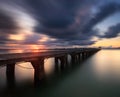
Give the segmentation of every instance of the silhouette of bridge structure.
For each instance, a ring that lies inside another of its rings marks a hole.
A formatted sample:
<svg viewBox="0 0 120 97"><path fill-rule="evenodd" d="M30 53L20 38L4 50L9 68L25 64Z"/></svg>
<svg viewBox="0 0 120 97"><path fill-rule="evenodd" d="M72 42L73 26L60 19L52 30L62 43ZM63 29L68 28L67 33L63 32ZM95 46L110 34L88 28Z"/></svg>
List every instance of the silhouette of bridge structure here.
<svg viewBox="0 0 120 97"><path fill-rule="evenodd" d="M6 66L6 74L7 82L9 87L13 87L15 83L15 66L17 62L21 62L22 61L27 62L31 62L32 65L34 70L34 80L35 82L39 82L39 79L40 81L42 75L44 72L44 62L45 58L49 58L54 57L55 63L55 69L58 70L59 66L58 66L59 64L61 69L63 69L66 65L67 67L68 61L68 55L72 56L71 57L71 63L74 63L78 61L79 60L84 60L91 56L92 55L100 50L100 48L70 48L68 49L52 49L42 52L32 52L22 53L0 54L0 66Z"/></svg>

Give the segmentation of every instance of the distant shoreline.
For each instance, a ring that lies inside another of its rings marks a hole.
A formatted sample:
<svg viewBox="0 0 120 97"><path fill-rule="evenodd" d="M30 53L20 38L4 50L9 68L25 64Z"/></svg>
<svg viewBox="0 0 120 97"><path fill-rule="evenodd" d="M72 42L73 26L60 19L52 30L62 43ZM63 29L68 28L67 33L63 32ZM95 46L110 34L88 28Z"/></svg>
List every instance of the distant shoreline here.
<svg viewBox="0 0 120 97"><path fill-rule="evenodd" d="M120 50L120 48L102 48L104 51L104 49L107 50Z"/></svg>

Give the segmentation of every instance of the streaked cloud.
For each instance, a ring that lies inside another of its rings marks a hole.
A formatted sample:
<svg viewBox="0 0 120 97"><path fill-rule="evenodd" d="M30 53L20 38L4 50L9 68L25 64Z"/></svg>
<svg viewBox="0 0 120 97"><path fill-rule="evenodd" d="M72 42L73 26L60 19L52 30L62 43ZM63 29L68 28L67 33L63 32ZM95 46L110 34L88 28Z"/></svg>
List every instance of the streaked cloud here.
<svg viewBox="0 0 120 97"><path fill-rule="evenodd" d="M118 12L120 12L120 2L117 0L106 0L108 1L102 0L99 1L97 0L48 0L47 2L44 0L19 0L21 1L15 0L11 1L7 0L0 0L0 35L1 33L0 40L0 44L4 46L11 44L11 46L16 44L17 47L18 43L20 45L24 45L29 46L27 45L49 46L55 47L64 46L87 46L95 44L102 39L105 38L109 39L110 38L114 38L119 37L120 29L120 24L118 23L115 25L110 26L112 27L105 28L109 30L105 32L104 33L103 31L104 35L100 35L101 28L96 29L95 26L102 22L109 17Z"/></svg>

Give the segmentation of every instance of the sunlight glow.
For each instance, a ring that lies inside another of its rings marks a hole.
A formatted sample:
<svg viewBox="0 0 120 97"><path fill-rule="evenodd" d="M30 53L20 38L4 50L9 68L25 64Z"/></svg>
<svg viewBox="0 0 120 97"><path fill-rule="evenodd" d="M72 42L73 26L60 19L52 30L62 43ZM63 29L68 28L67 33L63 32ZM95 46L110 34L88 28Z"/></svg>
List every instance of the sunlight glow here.
<svg viewBox="0 0 120 97"><path fill-rule="evenodd" d="M115 37L117 38L106 39L100 40L97 42L95 42L97 43L91 46L98 46L99 47L100 46L105 47L109 46L116 47L120 47L120 37Z"/></svg>
<svg viewBox="0 0 120 97"><path fill-rule="evenodd" d="M100 77L100 79L105 78L103 79L107 79L108 76L110 76L112 80L113 77L113 79L120 78L120 66L119 61L120 55L119 51L115 50L114 51L106 50L108 51L104 50L99 52L96 54L96 56L93 61L94 62L92 66L93 66L93 69L91 69L95 72L96 76L96 77ZM120 80L120 79L116 79L119 80Z"/></svg>
<svg viewBox="0 0 120 97"><path fill-rule="evenodd" d="M23 34L11 34L10 36L9 34L9 39L14 40L16 40L21 41L25 39L25 35Z"/></svg>
<svg viewBox="0 0 120 97"><path fill-rule="evenodd" d="M29 45L29 50L31 50L33 52L39 52L41 48L42 49L45 49L45 46L43 45Z"/></svg>

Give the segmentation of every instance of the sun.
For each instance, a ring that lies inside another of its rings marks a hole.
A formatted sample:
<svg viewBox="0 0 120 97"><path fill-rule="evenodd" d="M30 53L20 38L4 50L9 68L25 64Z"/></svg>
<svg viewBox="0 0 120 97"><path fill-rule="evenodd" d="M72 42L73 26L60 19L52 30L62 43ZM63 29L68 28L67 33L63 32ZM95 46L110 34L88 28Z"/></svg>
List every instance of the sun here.
<svg viewBox="0 0 120 97"><path fill-rule="evenodd" d="M30 45L29 50L30 48L31 52L40 52L40 50L44 50L45 48L45 46L43 45Z"/></svg>

